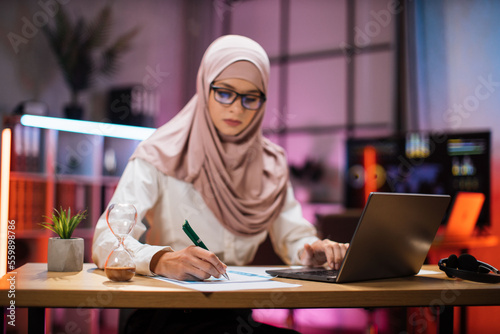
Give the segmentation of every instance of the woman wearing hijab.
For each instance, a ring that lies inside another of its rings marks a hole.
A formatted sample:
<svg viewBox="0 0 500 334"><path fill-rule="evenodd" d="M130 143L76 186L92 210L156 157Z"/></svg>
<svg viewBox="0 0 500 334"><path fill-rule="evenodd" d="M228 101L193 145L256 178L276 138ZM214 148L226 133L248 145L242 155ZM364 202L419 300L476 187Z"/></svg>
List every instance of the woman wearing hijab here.
<svg viewBox="0 0 500 334"><path fill-rule="evenodd" d="M326 264L337 269L349 245L318 239L313 226L302 217L300 205L295 199L288 177L286 158L283 149L262 136L261 126L264 114L270 67L268 56L261 46L252 40L242 36L230 35L221 37L212 43L204 54L197 76L197 93L173 119L161 127L149 138L140 144L132 156L111 199L111 203L130 203L136 206L140 220L145 218L149 226L145 244L138 241L147 229L144 223L138 221L125 246L133 252L137 273L145 275L160 275L181 280L204 279L211 276L218 277L225 273L226 265L244 265L251 262L259 246L269 234L278 255L288 264L319 265ZM93 243L93 259L99 268L103 268L108 255L114 247L116 239L109 230L103 215L97 223ZM210 251L194 246L181 227L186 218Z"/></svg>

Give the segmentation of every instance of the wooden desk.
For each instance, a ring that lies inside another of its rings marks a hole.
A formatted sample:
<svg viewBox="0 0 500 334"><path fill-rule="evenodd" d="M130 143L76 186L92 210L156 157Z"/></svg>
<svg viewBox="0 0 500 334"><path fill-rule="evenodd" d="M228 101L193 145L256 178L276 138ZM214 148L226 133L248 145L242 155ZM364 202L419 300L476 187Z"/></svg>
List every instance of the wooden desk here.
<svg viewBox="0 0 500 334"><path fill-rule="evenodd" d="M30 331L37 332L34 326L44 319L44 309L56 307L71 308L324 308L416 306L433 306L441 308L440 331L452 334L453 320L453 307L461 305L500 305L500 284L486 284L448 279L444 273L346 284L336 284L282 279L283 281L301 284L301 287L266 290L254 290L204 293L146 277L136 276L132 282L118 283L109 281L102 270L97 269L94 264L85 264L83 271L76 273L65 273L47 272L47 265L43 263L29 263L17 269L15 274L11 273L4 276L0 281L0 304L5 307L9 305L12 299L7 296L11 286L9 278L15 277L15 307L29 307ZM438 271L437 266L424 266L424 269Z"/></svg>
<svg viewBox="0 0 500 334"><path fill-rule="evenodd" d="M442 231L442 233L438 234L432 244L428 254L428 258L431 262L429 263L437 263L439 259L448 257L451 254L456 254L457 256L461 254L468 253L470 249L486 247L495 247L498 243L498 237L495 235L474 235L468 238L453 238L444 236ZM466 333L467 323L467 308L463 305L460 309L460 334Z"/></svg>

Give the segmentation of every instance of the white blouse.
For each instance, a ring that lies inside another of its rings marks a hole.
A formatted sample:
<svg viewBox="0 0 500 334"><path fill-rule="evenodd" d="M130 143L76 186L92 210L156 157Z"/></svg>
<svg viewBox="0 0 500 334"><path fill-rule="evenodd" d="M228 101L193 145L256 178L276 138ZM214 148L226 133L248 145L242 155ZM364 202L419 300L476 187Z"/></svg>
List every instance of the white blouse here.
<svg viewBox="0 0 500 334"><path fill-rule="evenodd" d="M267 231L251 236L236 236L222 226L204 202L199 192L190 184L165 175L148 162L140 159L135 159L130 161L125 169L110 203L133 203L138 211L138 221L131 234L125 241L125 247L133 253L137 273L145 275L153 275L149 267L152 256L160 250L174 251L188 247L192 242L182 230L182 224L186 219L210 250L218 256L221 261L228 265L244 265L251 262L259 246L266 239ZM304 244L318 240L314 226L303 217L299 202L295 199L291 185L289 185L285 204L280 215L272 224L269 232L275 251L287 264L300 264L298 255ZM93 262L102 269L109 254L117 245L117 240L109 230L103 213L97 223L94 235L92 253Z"/></svg>

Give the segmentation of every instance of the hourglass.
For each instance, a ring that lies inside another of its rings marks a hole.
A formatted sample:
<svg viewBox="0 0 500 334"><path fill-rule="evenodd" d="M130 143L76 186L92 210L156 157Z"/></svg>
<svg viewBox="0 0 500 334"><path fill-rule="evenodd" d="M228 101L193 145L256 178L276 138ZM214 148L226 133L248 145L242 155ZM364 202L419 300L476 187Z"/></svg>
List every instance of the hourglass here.
<svg viewBox="0 0 500 334"><path fill-rule="evenodd" d="M126 248L125 249L124 241L128 235L129 235L136 223L137 217L137 211L133 204L111 204L108 208L106 214L106 220L109 228L118 240L118 245L109 255L105 264L105 273L108 278L113 281L128 281L134 276L136 267L132 256Z"/></svg>

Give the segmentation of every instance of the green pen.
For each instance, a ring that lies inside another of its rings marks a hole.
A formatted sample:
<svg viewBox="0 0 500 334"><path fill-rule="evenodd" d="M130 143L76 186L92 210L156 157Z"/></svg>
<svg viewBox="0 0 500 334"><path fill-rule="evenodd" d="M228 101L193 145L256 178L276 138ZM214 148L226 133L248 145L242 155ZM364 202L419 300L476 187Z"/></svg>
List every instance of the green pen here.
<svg viewBox="0 0 500 334"><path fill-rule="evenodd" d="M195 245L200 247L206 250L208 250L208 249L201 239L198 236L192 228L186 219L182 226L182 229ZM223 273L222 275L228 280L229 280L227 273Z"/></svg>

